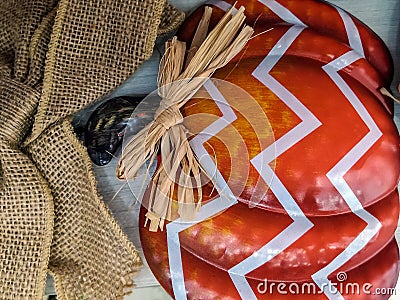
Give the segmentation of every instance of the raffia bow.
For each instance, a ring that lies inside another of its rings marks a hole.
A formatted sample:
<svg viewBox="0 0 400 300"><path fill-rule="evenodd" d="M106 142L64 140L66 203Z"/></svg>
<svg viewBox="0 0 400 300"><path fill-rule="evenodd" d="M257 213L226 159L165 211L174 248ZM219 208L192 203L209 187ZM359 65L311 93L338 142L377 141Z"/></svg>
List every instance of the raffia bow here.
<svg viewBox="0 0 400 300"><path fill-rule="evenodd" d="M171 204L176 183L178 183L178 213L181 219L187 221L193 220L201 204L202 195L200 175L202 168L188 141L189 135L188 131L182 123L183 119L180 109L201 87L216 70L224 66L242 50L253 33L253 29L243 24L245 20L244 7L239 8L234 15L234 7L228 11L213 30L207 36L208 26L212 11L211 7L206 7L185 60L186 44L175 37L166 43L166 51L160 65L158 80L158 92L162 100L156 112L154 120L130 140L124 149L117 168L117 176L121 179L133 179L142 165L147 161L153 162L160 148L162 163L154 174L148 209L146 217L150 222L150 231L156 231L163 228L165 219L172 220ZM197 190L196 201L194 190Z"/></svg>

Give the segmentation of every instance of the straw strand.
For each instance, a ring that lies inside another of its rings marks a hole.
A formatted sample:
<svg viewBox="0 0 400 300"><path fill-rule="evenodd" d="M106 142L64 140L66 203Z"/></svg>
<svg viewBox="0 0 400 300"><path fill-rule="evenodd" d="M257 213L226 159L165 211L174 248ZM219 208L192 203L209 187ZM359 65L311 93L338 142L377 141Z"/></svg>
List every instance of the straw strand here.
<svg viewBox="0 0 400 300"><path fill-rule="evenodd" d="M201 87L216 70L224 66L243 49L253 33L253 29L247 25L243 26L245 19L244 8L240 7L233 16L234 6L224 16L213 30L207 35L209 21L211 16L211 8L206 8L190 49L185 60L186 45L175 37L166 43L166 52L160 64L158 80L159 94L162 100L155 114L155 119L129 141L122 154L116 171L119 178L128 179L133 179L143 164L150 159L151 166L157 152L161 150L161 163L153 177L150 194L146 224L150 221L150 231L162 230L166 219L171 220L177 213L182 220L188 221L193 220L201 205L202 192L200 175L203 171L194 152L191 148L188 139L188 131L182 123L183 119L180 109ZM177 212L174 211L173 198L176 188L177 184ZM205 174L211 181L211 176Z"/></svg>

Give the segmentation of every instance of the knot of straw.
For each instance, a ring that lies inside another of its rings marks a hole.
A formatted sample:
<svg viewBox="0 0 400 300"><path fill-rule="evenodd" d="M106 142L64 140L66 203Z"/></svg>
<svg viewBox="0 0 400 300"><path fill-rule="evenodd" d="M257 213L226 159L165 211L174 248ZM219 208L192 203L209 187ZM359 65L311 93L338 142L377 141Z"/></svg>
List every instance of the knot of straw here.
<svg viewBox="0 0 400 300"><path fill-rule="evenodd" d="M173 126L182 122L183 121L183 117L181 113L179 108L175 105L174 105L165 109L160 112L156 112L155 118L153 122L154 126L161 126L165 128L165 131L169 129Z"/></svg>
<svg viewBox="0 0 400 300"><path fill-rule="evenodd" d="M146 217L150 222L150 231L156 231L163 228L165 219L170 220L176 215L174 208L182 220L192 221L201 204L202 194L200 175L202 171L200 164L188 141L188 131L182 123L183 118L180 109L201 87L216 70L224 66L243 49L253 33L253 29L247 25L243 26L245 19L243 6L239 8L234 15L234 6L224 16L213 30L208 34L208 27L212 11L211 7L206 7L188 52L186 56L186 44L175 37L166 43L166 50L160 65L158 77L158 92L162 100L154 121L146 126L128 142L122 154L117 167L117 176L122 179L135 179L138 171L147 160L151 166L160 149L161 163L153 176L150 195ZM173 203L173 197L177 198L177 210ZM205 174L212 181L211 175Z"/></svg>

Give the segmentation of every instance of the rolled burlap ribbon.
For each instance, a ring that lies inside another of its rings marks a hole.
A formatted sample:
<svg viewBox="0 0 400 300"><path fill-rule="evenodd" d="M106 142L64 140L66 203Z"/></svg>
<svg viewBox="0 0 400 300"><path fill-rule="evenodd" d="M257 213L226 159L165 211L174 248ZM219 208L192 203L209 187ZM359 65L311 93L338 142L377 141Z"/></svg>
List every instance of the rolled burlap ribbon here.
<svg viewBox="0 0 400 300"><path fill-rule="evenodd" d="M71 114L107 94L131 75L142 62L150 57L157 32L165 33L177 26L184 16L161 0L132 1L98 0L81 1L77 0L9 1L3 0L0 6L0 167L1 172L0 189L0 299L42 299L47 271L54 275L58 299L119 299L131 289L133 275L141 264L139 255L113 218L97 192L95 177L86 150L75 137L70 122Z"/></svg>

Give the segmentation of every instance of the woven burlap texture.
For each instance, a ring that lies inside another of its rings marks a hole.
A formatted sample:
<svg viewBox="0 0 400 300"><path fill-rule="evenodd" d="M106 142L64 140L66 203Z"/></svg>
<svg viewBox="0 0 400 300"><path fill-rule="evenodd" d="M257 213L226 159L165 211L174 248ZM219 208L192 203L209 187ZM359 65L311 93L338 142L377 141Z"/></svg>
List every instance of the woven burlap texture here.
<svg viewBox="0 0 400 300"><path fill-rule="evenodd" d="M0 178L0 299L42 299L47 272L54 274L58 299L121 299L133 285L133 276L141 264L138 253L117 224L98 194L94 175L86 150L75 137L70 122L70 115L105 95L118 86L132 74L143 61L150 57L157 33L164 33L175 28L183 18L182 14L160 0L133 1L109 0L66 0L56 1L0 0Z"/></svg>

